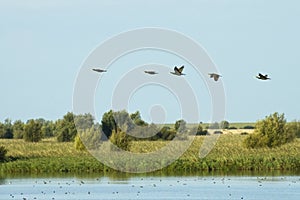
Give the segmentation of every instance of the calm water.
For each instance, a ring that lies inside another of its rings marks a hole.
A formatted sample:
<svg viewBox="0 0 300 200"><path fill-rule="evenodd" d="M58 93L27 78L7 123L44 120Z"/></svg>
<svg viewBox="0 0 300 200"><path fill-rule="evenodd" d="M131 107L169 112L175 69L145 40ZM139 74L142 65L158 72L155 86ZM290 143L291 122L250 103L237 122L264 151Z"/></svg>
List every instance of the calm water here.
<svg viewBox="0 0 300 200"><path fill-rule="evenodd" d="M293 200L300 200L300 176L233 176L138 176L134 177L113 177L115 178L103 177L82 178L74 177L44 178L10 178L0 179L0 199L19 199L23 200L36 199L64 200L69 199L109 199L107 200L116 199L165 199L206 199L211 200L216 199L220 200L229 199L244 199L267 200L265 199L280 200L284 199Z"/></svg>

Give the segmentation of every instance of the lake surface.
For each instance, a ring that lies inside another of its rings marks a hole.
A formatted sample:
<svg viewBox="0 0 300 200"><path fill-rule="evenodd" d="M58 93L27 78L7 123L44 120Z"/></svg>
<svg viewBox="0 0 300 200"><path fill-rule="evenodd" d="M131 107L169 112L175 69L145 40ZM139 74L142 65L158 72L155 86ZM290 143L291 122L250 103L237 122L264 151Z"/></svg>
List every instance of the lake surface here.
<svg viewBox="0 0 300 200"><path fill-rule="evenodd" d="M42 178L15 177L11 178L0 179L0 200L19 199L23 200L36 199L45 199L56 200L77 199L81 200L86 199L90 200L97 199L109 200L114 199L126 200L137 199L147 200L154 199L205 199L209 200L240 199L247 199L264 200L268 199L277 200L300 200L300 176L205 176L195 176L143 176L121 177L109 177L105 176L97 177L62 177L52 178L48 177Z"/></svg>

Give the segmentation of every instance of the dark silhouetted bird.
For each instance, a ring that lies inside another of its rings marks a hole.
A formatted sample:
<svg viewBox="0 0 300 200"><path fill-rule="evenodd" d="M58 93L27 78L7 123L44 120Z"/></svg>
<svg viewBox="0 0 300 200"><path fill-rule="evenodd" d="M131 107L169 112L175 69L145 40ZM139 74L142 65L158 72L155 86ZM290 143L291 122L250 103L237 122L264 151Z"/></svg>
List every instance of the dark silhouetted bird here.
<svg viewBox="0 0 300 200"><path fill-rule="evenodd" d="M171 74L181 76L182 75L186 75L182 73L182 72L184 68L183 64L180 68L177 68L177 66L174 67L174 72L170 72Z"/></svg>
<svg viewBox="0 0 300 200"><path fill-rule="evenodd" d="M157 72L153 71L143 71L146 73L152 75L159 74Z"/></svg>
<svg viewBox="0 0 300 200"><path fill-rule="evenodd" d="M108 71L107 70L101 69L97 69L95 68L91 70L101 73L104 72Z"/></svg>
<svg viewBox="0 0 300 200"><path fill-rule="evenodd" d="M223 76L220 75L215 73L209 73L208 76L209 74L211 79L212 78L216 81L218 81L219 78Z"/></svg>
<svg viewBox="0 0 300 200"><path fill-rule="evenodd" d="M257 79L264 80L270 80L270 79L267 74L264 75L260 73L256 76Z"/></svg>

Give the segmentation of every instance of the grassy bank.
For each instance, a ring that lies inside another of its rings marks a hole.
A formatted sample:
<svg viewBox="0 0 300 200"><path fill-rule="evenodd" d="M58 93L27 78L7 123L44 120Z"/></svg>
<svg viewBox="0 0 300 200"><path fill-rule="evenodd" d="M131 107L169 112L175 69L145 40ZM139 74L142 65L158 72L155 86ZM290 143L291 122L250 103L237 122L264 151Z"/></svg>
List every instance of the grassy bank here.
<svg viewBox="0 0 300 200"><path fill-rule="evenodd" d="M61 143L57 142L55 138L50 138L37 143L32 143L26 142L22 140L12 139L0 139L0 145L4 145L8 150L7 158L7 162L0 163L0 172L5 173L23 173L28 172L32 173L57 172L96 172L104 170L104 166L100 163L93 157L87 152L83 151L79 151L74 148L74 142L69 142Z"/></svg>
<svg viewBox="0 0 300 200"><path fill-rule="evenodd" d="M184 171L188 172L199 171L214 171L221 170L225 171L240 170L259 171L282 170L300 170L300 141L298 138L295 142L276 148L246 149L242 143L246 136L237 134L227 135L221 135L212 151L203 159L198 158L200 148L205 136L197 136L190 147L180 158L170 165L162 170L168 172ZM87 152L75 150L73 143L59 143L54 139L48 139L38 143L28 143L21 140L0 140L0 145L4 145L8 149L7 162L0 163L0 173L49 173L58 172L87 173L109 171L114 171L99 162ZM167 142L161 141L135 141L131 143L130 151L140 153L152 152L166 145Z"/></svg>

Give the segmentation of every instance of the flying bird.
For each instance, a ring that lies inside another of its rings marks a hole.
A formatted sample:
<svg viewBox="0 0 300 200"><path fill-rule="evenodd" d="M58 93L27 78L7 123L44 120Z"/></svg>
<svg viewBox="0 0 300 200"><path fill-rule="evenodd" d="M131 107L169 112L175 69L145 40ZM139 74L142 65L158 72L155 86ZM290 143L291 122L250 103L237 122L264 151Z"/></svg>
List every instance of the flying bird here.
<svg viewBox="0 0 300 200"><path fill-rule="evenodd" d="M214 73L209 73L208 76L209 74L211 79L212 78L216 81L218 81L219 77L223 77L221 75Z"/></svg>
<svg viewBox="0 0 300 200"><path fill-rule="evenodd" d="M155 71L143 71L146 73L152 75L159 74Z"/></svg>
<svg viewBox="0 0 300 200"><path fill-rule="evenodd" d="M269 80L270 79L267 74L264 75L260 73L256 76L257 79L264 80Z"/></svg>
<svg viewBox="0 0 300 200"><path fill-rule="evenodd" d="M181 76L182 75L186 75L183 73L182 72L184 68L184 65L182 65L179 69L176 65L174 68L174 72L170 72L171 74Z"/></svg>
<svg viewBox="0 0 300 200"><path fill-rule="evenodd" d="M101 73L104 72L108 71L107 70L101 69L97 69L95 68L91 70Z"/></svg>

